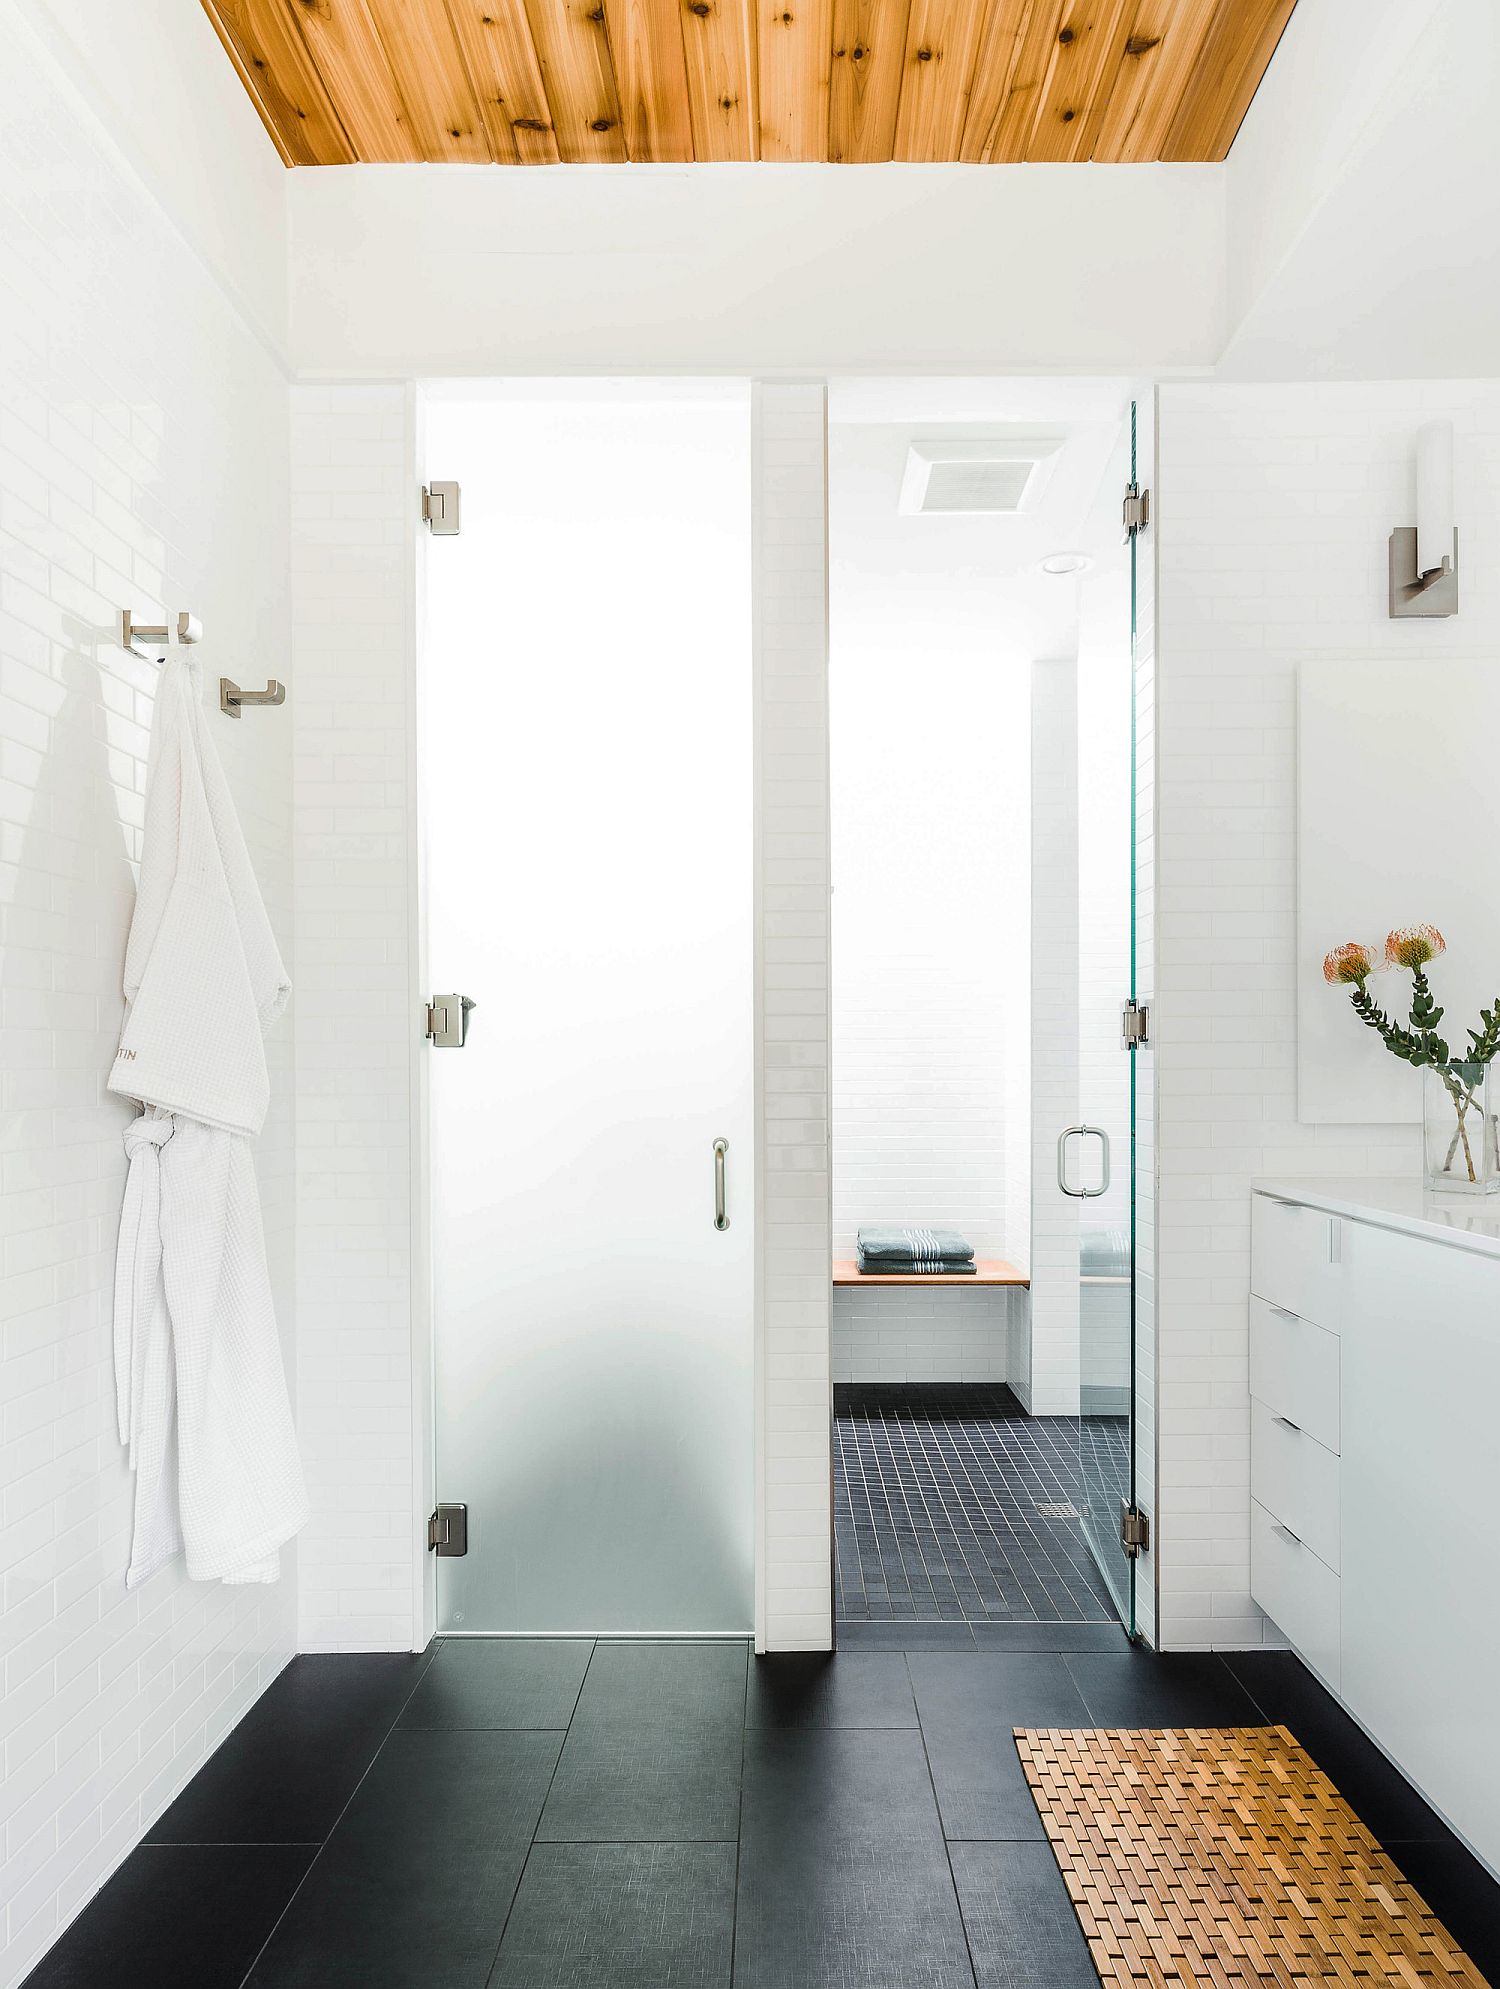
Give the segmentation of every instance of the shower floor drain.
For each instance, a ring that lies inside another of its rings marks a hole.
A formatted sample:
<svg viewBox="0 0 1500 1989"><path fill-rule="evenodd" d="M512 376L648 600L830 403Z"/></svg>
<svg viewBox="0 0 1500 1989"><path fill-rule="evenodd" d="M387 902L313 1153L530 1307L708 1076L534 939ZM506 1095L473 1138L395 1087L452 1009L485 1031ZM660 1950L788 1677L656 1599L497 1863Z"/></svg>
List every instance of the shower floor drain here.
<svg viewBox="0 0 1500 1989"><path fill-rule="evenodd" d="M1059 1520L1080 1520L1083 1516L1082 1511L1075 1505L1069 1502L1057 1502L1055 1503L1039 1503L1034 1508L1037 1514L1042 1517Z"/></svg>

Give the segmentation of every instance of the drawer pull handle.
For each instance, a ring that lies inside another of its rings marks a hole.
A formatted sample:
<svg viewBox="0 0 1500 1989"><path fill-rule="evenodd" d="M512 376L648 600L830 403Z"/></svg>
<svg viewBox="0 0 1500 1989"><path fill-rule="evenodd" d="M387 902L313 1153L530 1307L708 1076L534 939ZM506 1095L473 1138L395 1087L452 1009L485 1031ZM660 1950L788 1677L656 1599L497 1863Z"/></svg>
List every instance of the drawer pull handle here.
<svg viewBox="0 0 1500 1989"><path fill-rule="evenodd" d="M1302 1434L1302 1428L1285 1416L1277 1415L1274 1420L1288 1430L1296 1434Z"/></svg>
<svg viewBox="0 0 1500 1989"><path fill-rule="evenodd" d="M1302 1539L1280 1522L1272 1521L1276 1531L1282 1535L1293 1544L1301 1548L1303 1544Z"/></svg>
<svg viewBox="0 0 1500 1989"><path fill-rule="evenodd" d="M1289 1310L1274 1305L1269 1308L1274 1316L1294 1324L1302 1323L1299 1316Z"/></svg>

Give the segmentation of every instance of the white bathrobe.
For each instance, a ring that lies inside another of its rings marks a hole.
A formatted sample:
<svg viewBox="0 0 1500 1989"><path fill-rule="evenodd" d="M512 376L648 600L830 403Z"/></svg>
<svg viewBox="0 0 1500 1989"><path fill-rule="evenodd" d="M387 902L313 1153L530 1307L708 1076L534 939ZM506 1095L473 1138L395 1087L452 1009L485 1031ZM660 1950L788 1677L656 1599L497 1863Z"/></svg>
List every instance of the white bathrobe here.
<svg viewBox="0 0 1500 1989"><path fill-rule="evenodd" d="M136 1475L133 1545L126 1584L133 1588L184 1548L190 1578L241 1583L277 1580L280 1546L305 1524L307 1500L290 1411L268 1274L250 1140L262 1127L270 1094L262 1031L285 1007L290 991L201 703L197 665L174 645L161 671L152 726L140 878L125 964L126 1015L108 1088L146 1107L124 1135L130 1160L117 1255L114 1337L119 1431Z"/></svg>

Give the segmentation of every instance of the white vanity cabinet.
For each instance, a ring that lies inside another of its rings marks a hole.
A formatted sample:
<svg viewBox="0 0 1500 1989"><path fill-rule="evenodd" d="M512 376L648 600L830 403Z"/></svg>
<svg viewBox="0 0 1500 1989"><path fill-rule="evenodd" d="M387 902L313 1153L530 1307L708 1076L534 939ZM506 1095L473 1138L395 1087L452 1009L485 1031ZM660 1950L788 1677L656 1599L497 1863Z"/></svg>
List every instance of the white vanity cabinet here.
<svg viewBox="0 0 1500 1989"><path fill-rule="evenodd" d="M1437 1206L1400 1184L1276 1184L1253 1195L1250 1335L1252 1594L1296 1649L1393 1760L1492 1868L1500 1869L1500 1263L1500 1212L1481 1205Z"/></svg>

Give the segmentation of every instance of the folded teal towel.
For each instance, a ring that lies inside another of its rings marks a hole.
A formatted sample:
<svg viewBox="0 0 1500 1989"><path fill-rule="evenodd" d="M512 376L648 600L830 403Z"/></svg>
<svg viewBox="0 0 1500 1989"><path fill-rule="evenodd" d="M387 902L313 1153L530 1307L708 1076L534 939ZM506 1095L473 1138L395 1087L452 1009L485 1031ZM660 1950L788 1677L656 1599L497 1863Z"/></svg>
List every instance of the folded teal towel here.
<svg viewBox="0 0 1500 1989"><path fill-rule="evenodd" d="M976 1263L971 1259L902 1260L889 1258L870 1258L862 1252L857 1259L857 1269L864 1275L937 1276L976 1275Z"/></svg>
<svg viewBox="0 0 1500 1989"><path fill-rule="evenodd" d="M973 1263L974 1251L963 1236L954 1229L898 1225L875 1225L857 1229L857 1244L862 1268L870 1268L876 1260L896 1267L938 1263L953 1265Z"/></svg>

